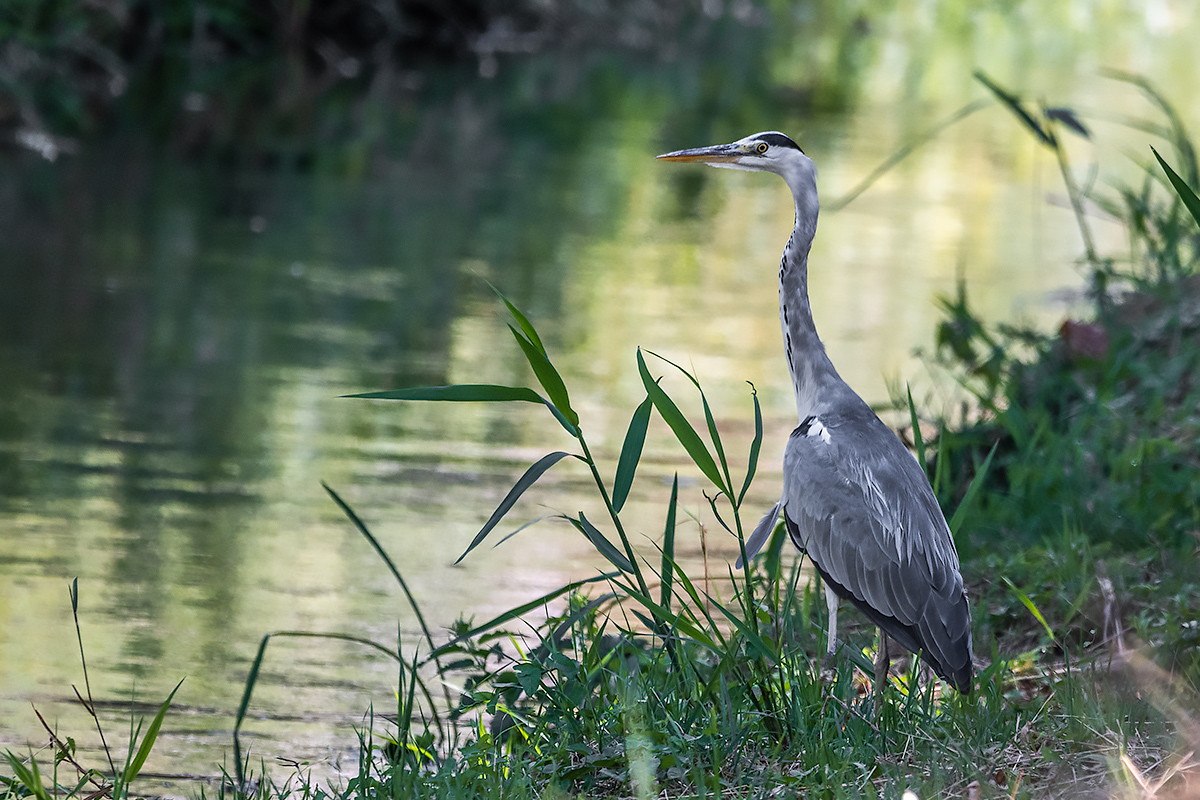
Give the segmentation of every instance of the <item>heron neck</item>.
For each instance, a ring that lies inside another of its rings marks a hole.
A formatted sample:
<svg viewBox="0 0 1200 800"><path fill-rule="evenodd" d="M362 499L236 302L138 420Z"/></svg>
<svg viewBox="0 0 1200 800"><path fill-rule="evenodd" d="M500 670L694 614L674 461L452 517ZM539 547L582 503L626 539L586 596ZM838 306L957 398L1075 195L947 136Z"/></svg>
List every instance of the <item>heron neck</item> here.
<svg viewBox="0 0 1200 800"><path fill-rule="evenodd" d="M817 398L825 395L820 389L832 382L840 383L841 379L833 366L817 333L812 316L808 290L808 256L816 228L817 208L814 189L812 199L796 196L796 224L784 250L779 273L779 291L780 315L786 354L796 397L798 416L802 419L817 412Z"/></svg>

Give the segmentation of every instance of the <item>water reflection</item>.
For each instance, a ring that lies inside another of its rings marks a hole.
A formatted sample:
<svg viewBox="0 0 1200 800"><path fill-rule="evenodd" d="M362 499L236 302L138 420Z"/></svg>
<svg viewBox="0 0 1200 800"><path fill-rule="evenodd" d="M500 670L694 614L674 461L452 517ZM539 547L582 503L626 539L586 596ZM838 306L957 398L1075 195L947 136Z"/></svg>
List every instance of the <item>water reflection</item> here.
<svg viewBox="0 0 1200 800"><path fill-rule="evenodd" d="M631 410L643 398L632 355L639 344L697 369L732 441L750 438L747 379L758 387L768 418L768 442L752 501L767 507L778 490L778 457L794 413L780 350L773 271L792 218L785 188L768 177L660 167L651 156L668 148L726 141L765 127L794 131L820 166L824 196L838 196L909 136L971 96L970 69L989 52L955 13L937 25L901 12L870 22L833 4L774 28L723 28L677 48L675 60L628 64L592 53L577 61L539 57L484 89L451 77L397 124L395 150L344 150L306 172L185 165L117 141L54 165L15 159L0 191L0 605L0 745L40 738L29 698L92 749L87 717L63 698L80 679L65 582L79 575L92 686L106 699L156 700L186 674L181 711L150 768L209 774L227 739L243 678L262 634L277 629L341 630L389 642L417 631L385 571L318 486L325 478L356 505L403 570L435 624L510 607L597 566L582 538L551 522L449 567L524 465L570 441L536 408L409 405L338 400L342 393L422 383L530 381L485 279L503 287L535 320L565 373L597 454L612 466ZM885 377L925 380L911 348L929 342L936 314L932 299L963 273L988 317L1054 320L1061 311L1043 306L1043 293L1079 281L1071 263L1079 249L1068 211L1041 202L1057 184L1051 166L999 111L981 113L911 159L842 213L824 215L811 261L816 320L843 375L870 400L886 399ZM273 644L250 724L258 754L331 760L354 744L347 729L372 701L388 708L393 666L342 643ZM1101 50L1067 20L1056 37L1011 26L996 36L997 60L1035 64L1027 53L1050 42L1060 57L1024 80L1096 106L1111 87L1068 77ZM1193 59L1168 72L1188 38L1183 26L1135 42L1123 11L1098 39L1182 98L1196 81ZM629 506L632 528L656 536L669 475L697 478L656 425ZM580 508L600 520L582 472L565 462L513 512L513 522ZM702 569L695 527L679 537L690 564ZM104 707L111 730L121 730L122 708ZM684 501L703 518L703 501L692 487ZM808 30L813 47L781 35Z"/></svg>

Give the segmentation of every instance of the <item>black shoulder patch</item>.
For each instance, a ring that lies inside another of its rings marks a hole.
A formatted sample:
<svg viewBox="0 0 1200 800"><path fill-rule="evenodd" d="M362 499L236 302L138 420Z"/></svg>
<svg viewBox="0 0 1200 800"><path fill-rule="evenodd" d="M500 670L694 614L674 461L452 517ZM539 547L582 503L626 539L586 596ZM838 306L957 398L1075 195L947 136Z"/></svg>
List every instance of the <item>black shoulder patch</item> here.
<svg viewBox="0 0 1200 800"><path fill-rule="evenodd" d="M765 142L773 146L793 148L803 153L802 149L790 138L784 134L771 132L773 133L766 133L757 137L756 140Z"/></svg>
<svg viewBox="0 0 1200 800"><path fill-rule="evenodd" d="M810 429L812 424L817 418L813 415L808 415L794 431L793 435L799 434L800 435L808 435Z"/></svg>

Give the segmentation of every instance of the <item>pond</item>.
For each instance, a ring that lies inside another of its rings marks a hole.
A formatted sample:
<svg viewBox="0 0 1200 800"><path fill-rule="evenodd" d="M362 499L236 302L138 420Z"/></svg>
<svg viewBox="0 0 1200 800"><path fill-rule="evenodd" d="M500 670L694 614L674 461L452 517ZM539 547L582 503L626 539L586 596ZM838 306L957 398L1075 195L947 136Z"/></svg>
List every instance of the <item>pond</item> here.
<svg viewBox="0 0 1200 800"><path fill-rule="evenodd" d="M573 443L539 408L343 400L344 393L440 383L532 384L490 281L532 318L566 380L596 455L612 470L631 412L644 396L634 360L639 345L696 370L739 464L753 432L749 380L762 400L768 434L750 505L765 510L779 493L781 448L796 419L780 341L774 274L793 220L789 194L777 177L656 163L654 154L777 128L793 135L818 164L827 207L898 149L986 92L970 76L982 66L1003 82L1079 109L1098 136L1070 143L1079 172L1099 163L1104 178L1137 178L1126 153L1145 158L1147 137L1112 123L1119 115L1153 116L1136 89L1098 75L1100 66L1137 70L1174 98L1194 97L1196 13L1169 2L1144 11L1134 2L1055 11L1016 2L1010 14L961 11L955 2L868 18L794 12L778 30L732 24L663 58L634 61L607 54L540 56L504 67L494 79L450 71L420 104L397 112L413 121L393 147L348 148L308 168L217 167L168 156L120 136L49 164L32 155L5 155L0 218L0 747L45 740L31 704L98 765L98 739L71 686L85 690L67 585L77 576L90 686L110 741L124 742L130 698L151 709L186 677L148 770L166 776L144 790L180 792L181 776L216 776L251 661L264 634L280 630L340 631L386 643L417 641L418 624L388 571L320 486L324 480L356 508L402 571L432 626L443 628L462 615L482 620L601 567L585 539L552 518L453 564L516 477L538 457ZM824 212L811 259L814 315L835 365L868 402L886 403L890 381L938 404L954 394L913 351L931 348L939 295L951 295L960 276L984 318L1055 326L1082 285L1080 240L1053 159L994 104L947 129L839 212ZM321 776L354 767L355 733L368 707L394 709L395 666L351 644L319 640L280 640L271 645L246 727L253 758L307 760ZM630 524L647 548L660 535L671 475L681 474L683 505L706 529L707 568L721 573L736 545L711 522L697 473L656 420L629 505ZM582 510L601 519L585 473L563 462L526 495L497 534L539 517ZM685 564L702 574L701 524L686 522L678 535ZM1122 230L1098 214L1092 222L1103 249L1120 251ZM685 382L670 374L663 385L694 413L698 405Z"/></svg>

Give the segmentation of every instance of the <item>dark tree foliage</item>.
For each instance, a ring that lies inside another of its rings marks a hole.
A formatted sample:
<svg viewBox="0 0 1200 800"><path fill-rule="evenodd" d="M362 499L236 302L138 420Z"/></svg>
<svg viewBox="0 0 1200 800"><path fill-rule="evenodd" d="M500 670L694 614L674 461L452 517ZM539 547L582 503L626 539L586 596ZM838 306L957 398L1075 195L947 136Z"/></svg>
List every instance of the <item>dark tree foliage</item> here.
<svg viewBox="0 0 1200 800"><path fill-rule="evenodd" d="M310 3L230 0L109 0L92 3L58 3L41 0L15 0L0 5L0 128L9 140L23 131L53 137L78 137L112 124L117 111L128 108L160 135L175 130L182 117L208 115L213 127L239 127L248 113L272 107L295 117L317 97L339 91L358 95L378 81L403 85L404 72L428 66L464 63L532 46L531 34L544 33L552 21L543 7L521 0L317 0Z"/></svg>

